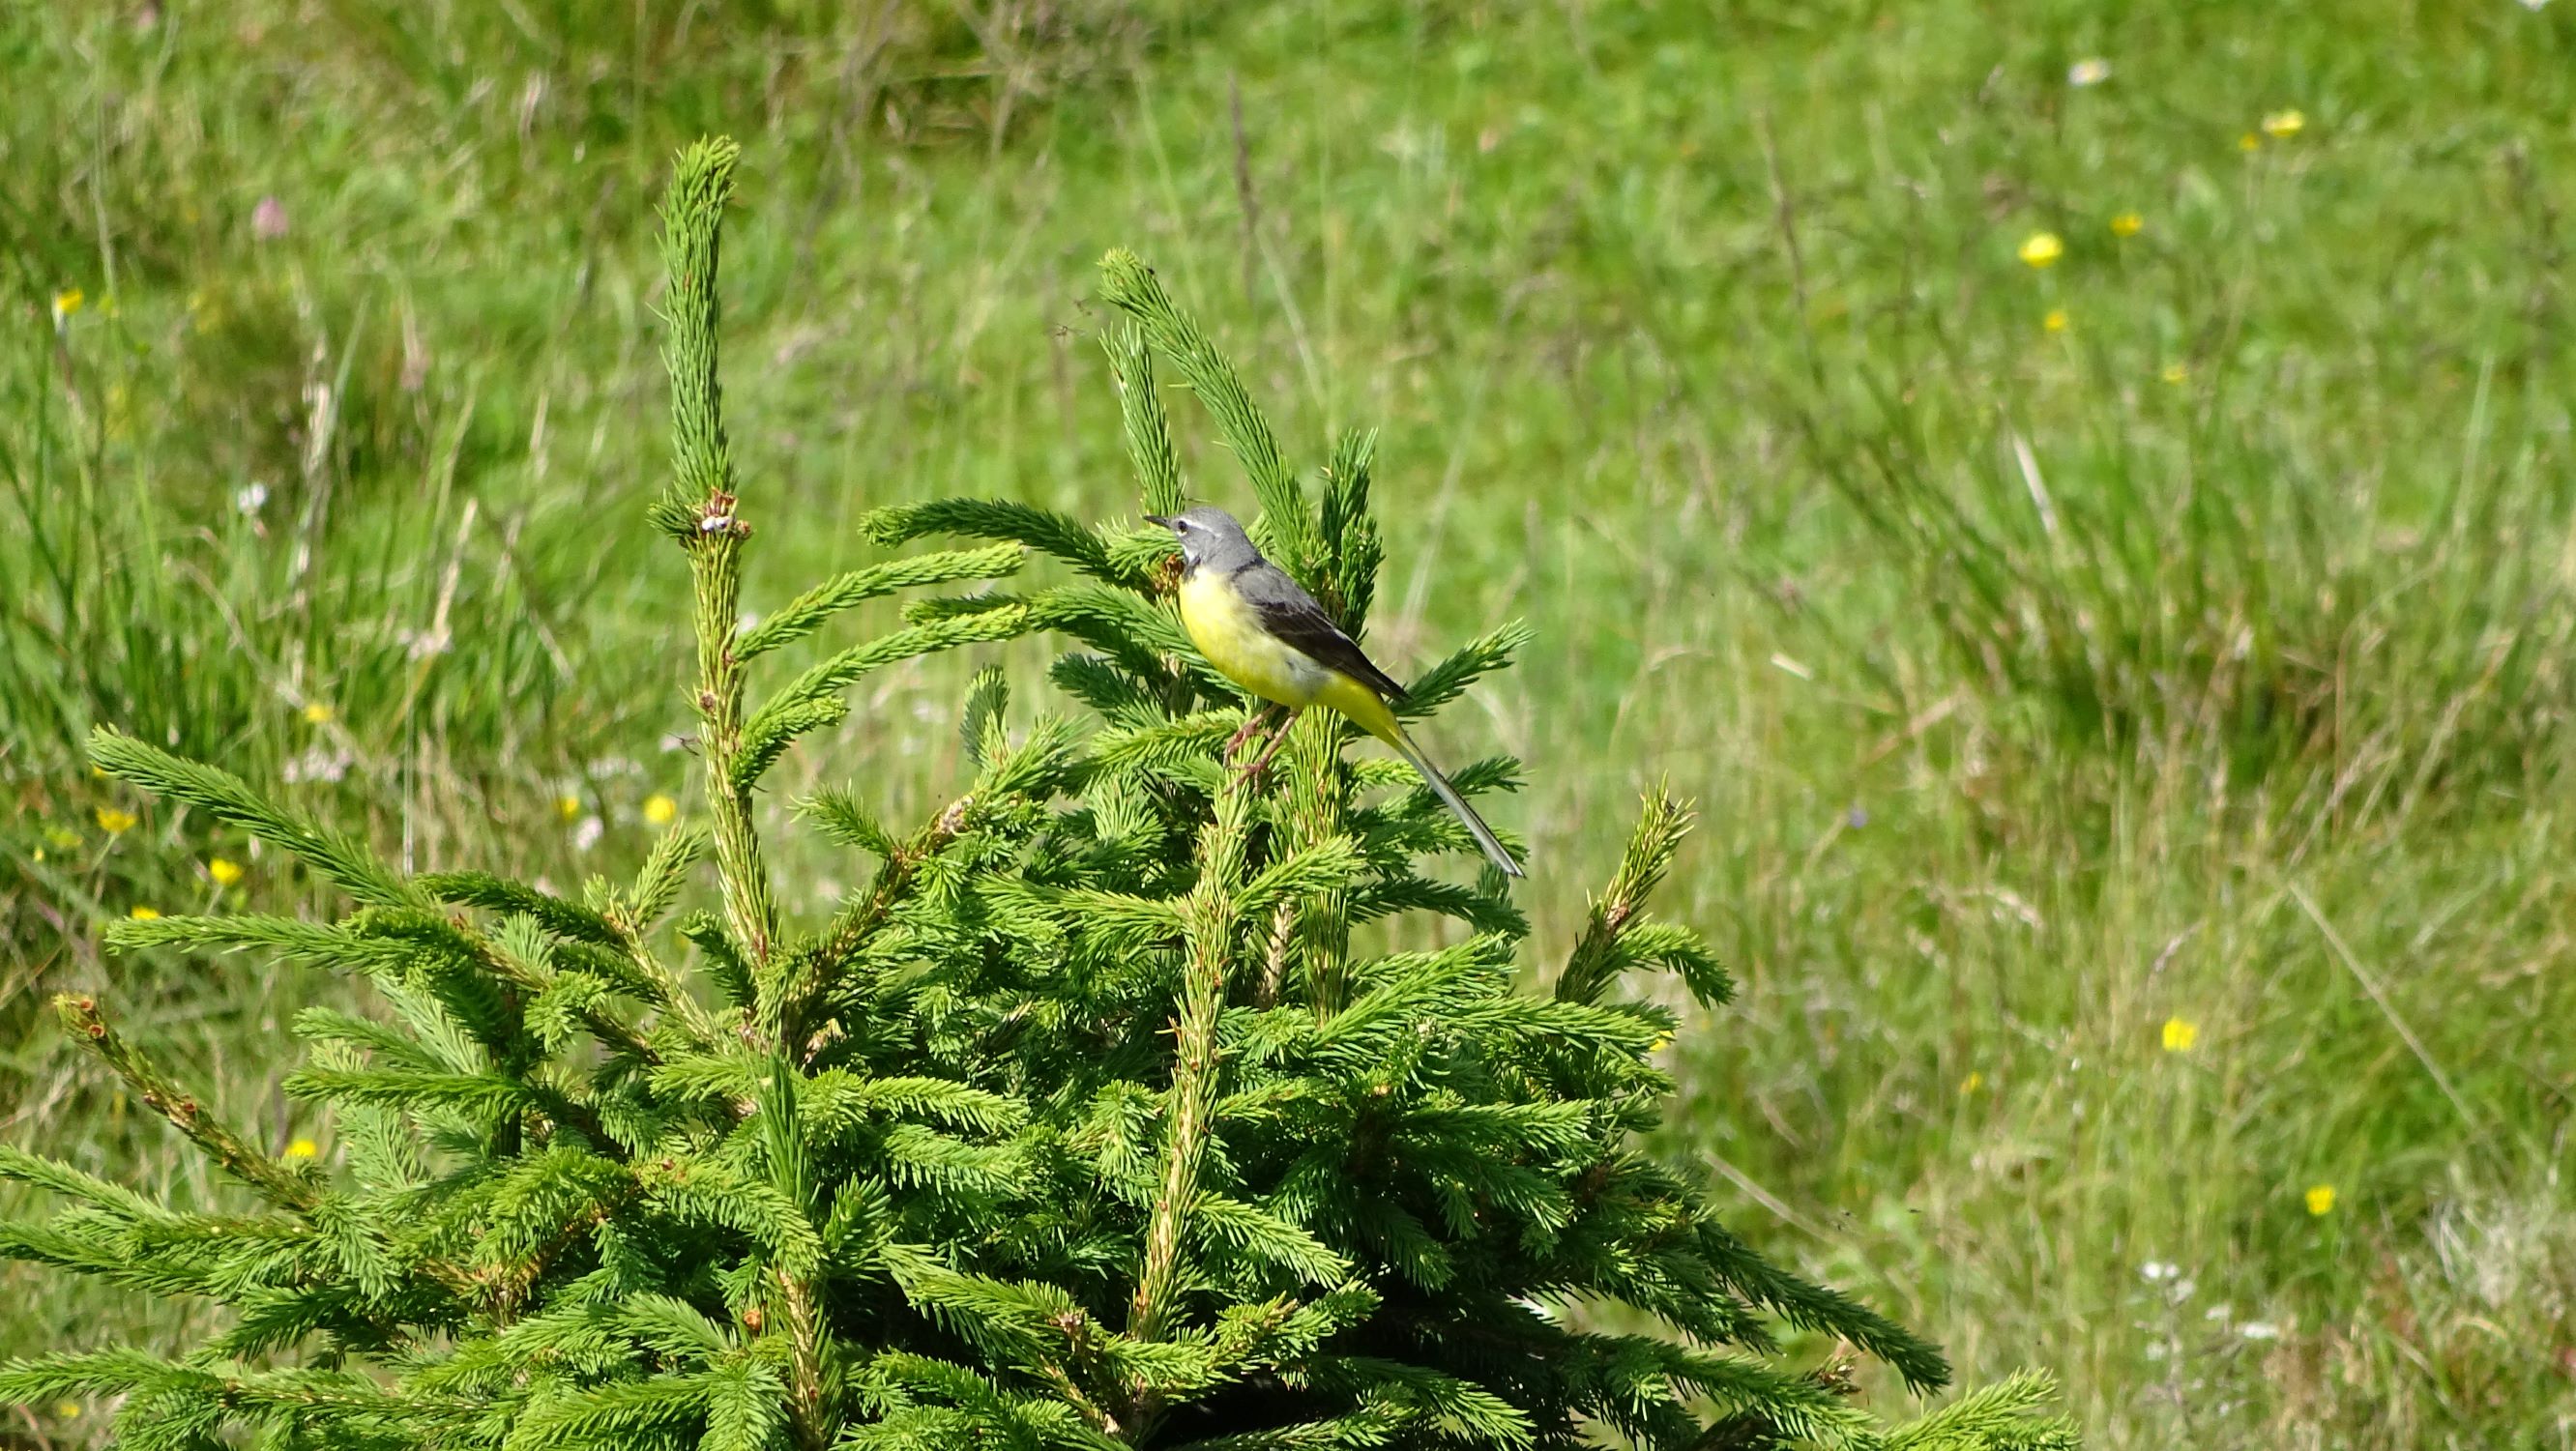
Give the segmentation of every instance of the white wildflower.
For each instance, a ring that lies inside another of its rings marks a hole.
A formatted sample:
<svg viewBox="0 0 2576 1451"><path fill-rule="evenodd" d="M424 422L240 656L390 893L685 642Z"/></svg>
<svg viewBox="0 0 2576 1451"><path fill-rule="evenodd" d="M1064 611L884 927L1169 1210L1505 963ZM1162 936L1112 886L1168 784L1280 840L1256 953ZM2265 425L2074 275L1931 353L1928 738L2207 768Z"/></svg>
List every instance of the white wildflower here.
<svg viewBox="0 0 2576 1451"><path fill-rule="evenodd" d="M338 782L344 778L355 757L347 749L334 749L317 744L298 756L282 763L280 776L289 784L308 782Z"/></svg>

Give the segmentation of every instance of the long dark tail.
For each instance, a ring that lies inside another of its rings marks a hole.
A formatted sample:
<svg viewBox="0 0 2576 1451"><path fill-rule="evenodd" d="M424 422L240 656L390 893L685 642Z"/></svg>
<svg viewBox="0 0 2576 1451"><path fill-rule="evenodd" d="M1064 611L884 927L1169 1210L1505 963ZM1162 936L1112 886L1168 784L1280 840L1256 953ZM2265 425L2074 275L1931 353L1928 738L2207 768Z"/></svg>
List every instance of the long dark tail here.
<svg viewBox="0 0 2576 1451"><path fill-rule="evenodd" d="M1390 742L1420 774L1426 783L1466 828L1484 854L1500 870L1514 879L1526 876L1523 868L1515 862L1486 823L1398 725Z"/></svg>

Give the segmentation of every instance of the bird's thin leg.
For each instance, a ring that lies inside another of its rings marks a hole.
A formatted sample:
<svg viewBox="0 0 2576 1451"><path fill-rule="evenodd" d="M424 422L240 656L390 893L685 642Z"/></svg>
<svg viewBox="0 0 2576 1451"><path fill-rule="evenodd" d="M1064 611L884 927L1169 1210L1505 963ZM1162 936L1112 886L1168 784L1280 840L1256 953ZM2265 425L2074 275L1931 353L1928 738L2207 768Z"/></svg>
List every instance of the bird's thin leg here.
<svg viewBox="0 0 2576 1451"><path fill-rule="evenodd" d="M1298 717L1298 712L1292 710L1273 735L1267 747L1261 754L1243 773L1248 776L1259 773L1279 751L1291 733Z"/></svg>
<svg viewBox="0 0 2576 1451"><path fill-rule="evenodd" d="M1261 708L1248 714L1243 722L1227 741L1220 755L1230 761L1236 752L1268 718L1275 707L1266 703Z"/></svg>

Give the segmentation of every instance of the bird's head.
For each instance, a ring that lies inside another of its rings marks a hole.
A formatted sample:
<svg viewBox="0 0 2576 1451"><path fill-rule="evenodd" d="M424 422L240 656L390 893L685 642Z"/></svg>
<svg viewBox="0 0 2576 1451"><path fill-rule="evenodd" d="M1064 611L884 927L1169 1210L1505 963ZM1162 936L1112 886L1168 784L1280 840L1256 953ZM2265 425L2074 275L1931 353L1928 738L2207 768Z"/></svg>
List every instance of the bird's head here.
<svg viewBox="0 0 2576 1451"><path fill-rule="evenodd" d="M1206 567L1220 574L1228 574L1261 561L1261 556L1241 525L1232 515L1211 506L1196 506L1174 516L1146 516L1146 522L1171 529L1179 543L1186 567L1191 571Z"/></svg>

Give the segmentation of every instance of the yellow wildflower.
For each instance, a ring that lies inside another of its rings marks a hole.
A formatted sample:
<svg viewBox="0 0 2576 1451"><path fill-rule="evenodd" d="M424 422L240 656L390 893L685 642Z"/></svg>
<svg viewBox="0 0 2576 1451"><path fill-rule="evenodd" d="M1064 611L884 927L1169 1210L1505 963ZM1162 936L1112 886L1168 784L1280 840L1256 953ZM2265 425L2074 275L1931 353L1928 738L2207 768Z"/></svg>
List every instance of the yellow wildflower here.
<svg viewBox="0 0 2576 1451"><path fill-rule="evenodd" d="M2043 324L2046 331L2053 333L2065 331L2069 324L2069 316L2066 308L2060 307L2051 309L2044 317Z"/></svg>
<svg viewBox="0 0 2576 1451"><path fill-rule="evenodd" d="M2023 241L2018 250L2019 259L2033 268L2044 269L2060 259L2064 251L2062 240L2052 232L2043 231L2033 233Z"/></svg>
<svg viewBox="0 0 2576 1451"><path fill-rule="evenodd" d="M47 826L44 834L46 842L51 846L60 850L70 850L80 845L80 838L77 833L69 828L58 825Z"/></svg>
<svg viewBox="0 0 2576 1451"><path fill-rule="evenodd" d="M1670 1046L1673 1041L1673 1035L1668 1032L1659 1034L1650 1046L1650 1052L1660 1052Z"/></svg>
<svg viewBox="0 0 2576 1451"><path fill-rule="evenodd" d="M155 908L144 905L136 905L129 910L129 917L134 921L148 921L160 919L161 915Z"/></svg>
<svg viewBox="0 0 2576 1451"><path fill-rule="evenodd" d="M670 795L655 792L642 803L642 815L647 822L656 826L667 826L675 820L678 814L678 804Z"/></svg>
<svg viewBox="0 0 2576 1451"><path fill-rule="evenodd" d="M2332 1184L2318 1184L2306 1189L2304 1196L2306 1208L2312 1216L2321 1217L2331 1212L2336 1205L2337 1191Z"/></svg>
<svg viewBox="0 0 2576 1451"><path fill-rule="evenodd" d="M2303 113L2296 109L2285 109L2266 114L2261 121L2261 128L2264 133L2276 139L2286 139L2297 135L2304 129L2305 121Z"/></svg>
<svg viewBox="0 0 2576 1451"><path fill-rule="evenodd" d="M1985 1081L1981 1071L1970 1071L1959 1084L1959 1092L1963 1095L1973 1094L1983 1086Z"/></svg>
<svg viewBox="0 0 2576 1451"><path fill-rule="evenodd" d="M206 868L209 877L218 887L229 887L241 881L245 873L241 864L222 857L215 857L208 860Z"/></svg>
<svg viewBox="0 0 2576 1451"><path fill-rule="evenodd" d="M2171 1017L2162 1026L2162 1046L2166 1052L2189 1052L2196 1043L2198 1029L2195 1023L2180 1017Z"/></svg>
<svg viewBox="0 0 2576 1451"><path fill-rule="evenodd" d="M2168 363L2161 371L2160 376L2167 384L2179 385L2187 381L2189 376L2189 369L2183 362Z"/></svg>
<svg viewBox="0 0 2576 1451"><path fill-rule="evenodd" d="M85 294L82 289L75 287L64 289L56 293L52 300L52 316L58 327L80 311L85 303Z"/></svg>
<svg viewBox="0 0 2576 1451"><path fill-rule="evenodd" d="M100 828L111 835L120 834L138 825L138 817L133 813L115 807L100 807L95 809L95 818Z"/></svg>
<svg viewBox="0 0 2576 1451"><path fill-rule="evenodd" d="M297 1137L288 1144L284 1151L284 1156L290 1159L310 1159L318 1156L318 1146L314 1140L308 1137Z"/></svg>
<svg viewBox="0 0 2576 1451"><path fill-rule="evenodd" d="M2134 211L2123 211L2110 219L2109 228L2116 237L2129 238L2138 235L2143 229L2144 224L2142 216Z"/></svg>
<svg viewBox="0 0 2576 1451"><path fill-rule="evenodd" d="M327 703L313 700L304 706L301 713L304 721L317 726L327 724L334 720L336 713L333 707Z"/></svg>
<svg viewBox="0 0 2576 1451"><path fill-rule="evenodd" d="M66 1400L58 1403L52 1408L57 1419L66 1420L76 1419L84 1412L80 1404Z"/></svg>
<svg viewBox="0 0 2576 1451"><path fill-rule="evenodd" d="M2240 150L2251 153L2258 150L2261 144L2261 139L2255 133L2249 132L2241 136L2239 142Z"/></svg>
<svg viewBox="0 0 2576 1451"><path fill-rule="evenodd" d="M555 808L560 818L568 822L580 817L582 810L582 803L577 796L570 794L562 794L555 800Z"/></svg>

